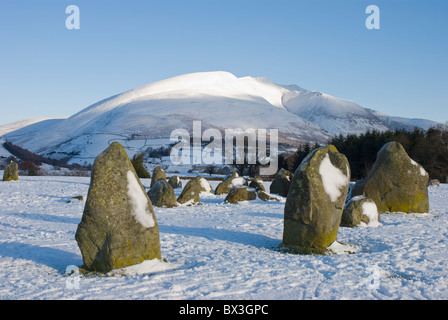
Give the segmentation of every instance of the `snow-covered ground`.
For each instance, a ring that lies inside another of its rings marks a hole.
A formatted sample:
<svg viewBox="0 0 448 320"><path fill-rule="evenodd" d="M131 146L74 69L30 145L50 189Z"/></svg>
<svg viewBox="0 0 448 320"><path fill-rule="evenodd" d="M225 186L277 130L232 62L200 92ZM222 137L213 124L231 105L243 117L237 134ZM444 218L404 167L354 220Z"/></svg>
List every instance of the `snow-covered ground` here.
<svg viewBox="0 0 448 320"><path fill-rule="evenodd" d="M155 208L160 231L162 255L165 261L147 261L142 264L117 271L106 276L81 276L75 272L69 276L65 274L82 264L82 258L74 237L85 203L75 199L68 203L72 196L87 195L90 179L86 177L21 177L19 182L0 182L0 299L182 299L197 300L208 299L245 300L249 299L274 300L307 299L448 299L448 271L446 264L448 257L448 185L443 184L439 187L430 187L430 214L382 214L380 227L340 228L337 242L333 247L337 254L325 255L296 255L283 252L277 248L282 239L284 201L263 202L259 200L236 204L223 204L224 196L206 195L202 197L203 205L173 208ZM348 254L339 251L348 245L354 253ZM148 188L151 180L143 179L143 184ZM216 187L218 181L211 181L212 186Z"/></svg>

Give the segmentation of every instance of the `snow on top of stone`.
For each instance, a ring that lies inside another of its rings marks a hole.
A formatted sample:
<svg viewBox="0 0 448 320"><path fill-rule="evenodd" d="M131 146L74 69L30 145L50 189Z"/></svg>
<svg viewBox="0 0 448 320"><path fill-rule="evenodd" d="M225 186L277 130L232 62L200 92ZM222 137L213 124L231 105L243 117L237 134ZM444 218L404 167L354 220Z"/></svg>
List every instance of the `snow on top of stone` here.
<svg viewBox="0 0 448 320"><path fill-rule="evenodd" d="M363 214L369 218L369 222L366 226L372 227L376 227L382 224L378 221L378 210L376 205L375 202L371 201L367 201L362 204L362 206ZM362 221L361 226L363 223Z"/></svg>
<svg viewBox="0 0 448 320"><path fill-rule="evenodd" d="M201 178L199 181L202 188L206 190L208 191L206 192L212 192L212 189L210 184L205 178Z"/></svg>

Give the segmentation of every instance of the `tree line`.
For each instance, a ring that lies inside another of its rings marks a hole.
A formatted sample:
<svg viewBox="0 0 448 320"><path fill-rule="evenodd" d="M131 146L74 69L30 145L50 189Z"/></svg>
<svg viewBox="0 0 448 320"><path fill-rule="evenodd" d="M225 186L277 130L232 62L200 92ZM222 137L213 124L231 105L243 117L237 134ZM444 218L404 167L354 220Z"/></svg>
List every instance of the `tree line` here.
<svg viewBox="0 0 448 320"><path fill-rule="evenodd" d="M357 135L353 134L336 136L328 141L328 144L333 144L338 150L346 156L350 164L352 180L356 180L361 179L367 176L375 162L378 151L387 143L392 141L396 141L401 143L408 154L412 159L422 165L429 174L431 179L438 179L442 182L447 182L448 170L448 127L445 125L440 125L427 130L417 129L410 131L402 129L402 130L387 131L383 132L373 130ZM297 149L293 154L281 155L279 158L279 167L294 172L303 160L311 151L321 146L317 144L312 145L308 144L304 144Z"/></svg>

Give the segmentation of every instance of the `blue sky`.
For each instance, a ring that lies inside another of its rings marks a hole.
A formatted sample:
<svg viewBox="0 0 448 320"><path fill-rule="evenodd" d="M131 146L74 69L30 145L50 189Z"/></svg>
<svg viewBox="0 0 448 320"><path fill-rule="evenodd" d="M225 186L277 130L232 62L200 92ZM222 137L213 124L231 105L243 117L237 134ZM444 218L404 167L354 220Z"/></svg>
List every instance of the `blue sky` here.
<svg viewBox="0 0 448 320"><path fill-rule="evenodd" d="M149 83L185 73L222 70L241 76L263 76L278 84L296 84L307 89L318 90L388 114L414 118L425 118L444 122L448 120L448 1L442 0L328 0L278 0L262 1L240 0L126 1L0 0L0 124L35 117L52 117L69 116L98 101L118 93ZM380 10L380 30L368 30L365 26L366 6L376 4ZM66 7L73 4L80 8L80 30L69 30L65 27Z"/></svg>

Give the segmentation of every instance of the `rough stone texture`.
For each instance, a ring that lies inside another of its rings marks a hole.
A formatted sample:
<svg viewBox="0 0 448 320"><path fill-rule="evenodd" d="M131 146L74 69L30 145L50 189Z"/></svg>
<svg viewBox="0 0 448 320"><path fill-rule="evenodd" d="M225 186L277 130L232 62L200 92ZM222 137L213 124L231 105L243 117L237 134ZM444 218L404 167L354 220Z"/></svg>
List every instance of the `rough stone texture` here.
<svg viewBox="0 0 448 320"><path fill-rule="evenodd" d="M3 176L3 181L6 181L19 180L18 169L18 164L12 161L6 166Z"/></svg>
<svg viewBox="0 0 448 320"><path fill-rule="evenodd" d="M345 227L355 227L363 225L372 225L376 226L380 221L380 215L377 209L375 202L371 199L367 198L363 196L356 196L348 201L344 208L342 215L340 226Z"/></svg>
<svg viewBox="0 0 448 320"><path fill-rule="evenodd" d="M256 200L256 192L254 188L251 188L243 185L239 185L234 187L229 191L229 192L225 199L226 204L227 203L233 203L233 204L237 203L241 201L245 201Z"/></svg>
<svg viewBox="0 0 448 320"><path fill-rule="evenodd" d="M294 174L283 168L279 170L279 171L276 175L270 186L270 193L279 195L285 197L288 195L289 190Z"/></svg>
<svg viewBox="0 0 448 320"><path fill-rule="evenodd" d="M198 204L200 201L200 192L212 192L212 188L209 182L201 176L198 176L188 182L177 199L177 202L181 204Z"/></svg>
<svg viewBox="0 0 448 320"><path fill-rule="evenodd" d="M250 187L257 189L255 190L257 191L261 190L262 191L266 191L264 186L263 184L263 180L260 178L258 177L250 181L249 186Z"/></svg>
<svg viewBox="0 0 448 320"><path fill-rule="evenodd" d="M349 186L350 174L349 164L345 156L337 151L337 149L332 145L313 150L303 161L295 172L291 183L291 187L286 200L284 214L284 229L282 246L289 247L300 253L324 253L327 247L336 240L338 230Z"/></svg>
<svg viewBox="0 0 448 320"><path fill-rule="evenodd" d="M242 177L239 177L238 173L234 170L231 174L226 176L223 180L223 181L218 184L215 190L215 194L217 195L224 194L228 194L230 190L234 187L238 185L243 185L247 184L246 180Z"/></svg>
<svg viewBox="0 0 448 320"><path fill-rule="evenodd" d="M165 180L166 182L166 172L159 166L157 166L157 167L153 169L151 182L150 187L151 188L153 187L156 182L160 180Z"/></svg>
<svg viewBox="0 0 448 320"><path fill-rule="evenodd" d="M175 175L176 176L171 176L168 181L168 182L171 186L173 189L182 188L182 182L179 177Z"/></svg>
<svg viewBox="0 0 448 320"><path fill-rule="evenodd" d="M351 192L351 196L363 195L371 199L376 203L377 207L380 212L391 212L422 213L429 212L428 187L429 176L422 166L418 164L409 157L400 143L396 142L391 142L384 145L378 153L376 161L372 169L369 174L365 179L357 181Z"/></svg>
<svg viewBox="0 0 448 320"><path fill-rule="evenodd" d="M171 185L164 180L158 180L151 189L147 193L153 205L157 207L167 207L169 208L178 206L177 205L176 197L174 191Z"/></svg>
<svg viewBox="0 0 448 320"><path fill-rule="evenodd" d="M111 270L137 264L143 261L161 257L158 226L151 202L146 193L123 147L115 142L96 158L92 169L90 185L81 222L79 223L75 237L83 257L83 268L88 271L107 272Z"/></svg>
<svg viewBox="0 0 448 320"><path fill-rule="evenodd" d="M259 199L265 201L271 201L269 200L279 201L279 198L275 197L264 191L260 189L261 190L256 191Z"/></svg>

